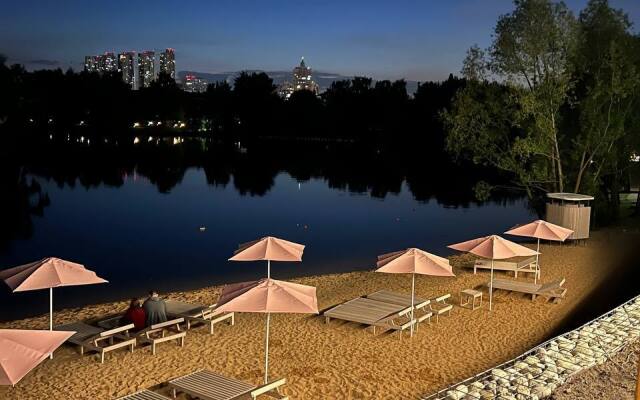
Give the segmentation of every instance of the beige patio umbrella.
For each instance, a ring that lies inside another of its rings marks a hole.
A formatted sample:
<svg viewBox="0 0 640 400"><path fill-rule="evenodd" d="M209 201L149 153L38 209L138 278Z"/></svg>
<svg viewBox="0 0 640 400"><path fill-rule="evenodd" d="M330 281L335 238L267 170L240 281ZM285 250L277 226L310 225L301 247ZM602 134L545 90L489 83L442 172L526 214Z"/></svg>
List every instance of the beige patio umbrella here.
<svg viewBox="0 0 640 400"><path fill-rule="evenodd" d="M315 287L281 281L268 278L264 278L258 281L245 282L228 285L224 287L217 304L216 313L229 312L239 312L266 313L265 354L265 365L264 382L268 384L270 313L318 313L318 308Z"/></svg>
<svg viewBox="0 0 640 400"><path fill-rule="evenodd" d="M538 254L538 252L505 239L497 235L491 235L447 246L455 250L471 253L491 260L489 295L489 310L492 311L493 268L493 261L503 259L521 256L530 256Z"/></svg>
<svg viewBox="0 0 640 400"><path fill-rule="evenodd" d="M53 257L49 257L38 261L4 270L0 271L0 278L15 292L45 289L49 289L50 305L50 310L49 329L53 331L53 288L58 287L106 283L109 282L97 276L95 272L86 269L83 265Z"/></svg>
<svg viewBox="0 0 640 400"><path fill-rule="evenodd" d="M28 330L10 329L0 329L0 385L10 385L14 386L26 375L76 332L69 331Z"/></svg>
<svg viewBox="0 0 640 400"><path fill-rule="evenodd" d="M416 248L408 248L408 249L378 256L377 267L376 272L395 273L411 273L412 277L411 312L411 320L414 321L415 285L415 274L429 275L434 276L454 276L449 260L432 254ZM412 336L413 330L413 325L410 326L410 336Z"/></svg>
<svg viewBox="0 0 640 400"><path fill-rule="evenodd" d="M537 283L537 278L540 270L539 265L539 261L540 239L564 242L574 231L548 222L543 220L537 220L526 224L517 226L505 232L507 234L518 236L537 238L537 250L538 254L536 254L536 271L534 275L534 283Z"/></svg>
<svg viewBox="0 0 640 400"><path fill-rule="evenodd" d="M302 256L305 246L300 244L281 239L274 237L268 236L257 240L241 244L234 254L228 261L252 261L267 260L267 278L270 278L270 261L294 261L301 262Z"/></svg>

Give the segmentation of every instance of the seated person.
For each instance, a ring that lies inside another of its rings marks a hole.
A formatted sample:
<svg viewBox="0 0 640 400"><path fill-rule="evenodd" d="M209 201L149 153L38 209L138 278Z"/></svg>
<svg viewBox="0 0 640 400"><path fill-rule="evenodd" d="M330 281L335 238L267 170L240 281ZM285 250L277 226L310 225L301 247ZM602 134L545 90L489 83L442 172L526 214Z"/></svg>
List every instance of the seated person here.
<svg viewBox="0 0 640 400"><path fill-rule="evenodd" d="M143 306L146 316L146 326L148 327L155 324L167 321L166 310L166 306L165 301L161 299L156 291L149 292L150 297L144 301Z"/></svg>
<svg viewBox="0 0 640 400"><path fill-rule="evenodd" d="M142 306L144 302L140 299L135 298L131 300L129 309L125 313L124 320L129 323L133 323L136 330L140 330L145 328L146 320L146 314L144 309Z"/></svg>

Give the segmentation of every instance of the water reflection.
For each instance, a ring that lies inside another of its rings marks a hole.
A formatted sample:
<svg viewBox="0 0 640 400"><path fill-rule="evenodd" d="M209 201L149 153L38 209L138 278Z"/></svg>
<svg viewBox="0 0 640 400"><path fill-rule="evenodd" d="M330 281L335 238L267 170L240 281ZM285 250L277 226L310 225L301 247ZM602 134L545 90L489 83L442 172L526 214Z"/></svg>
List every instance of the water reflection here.
<svg viewBox="0 0 640 400"><path fill-rule="evenodd" d="M494 233L533 217L526 201L518 193L496 193L485 204L474 200L472 187L479 178L499 183L499 178L477 169L457 167L420 151L380 146L361 147L353 143L292 143L269 141L226 145L203 139L139 138L138 142L99 138L81 142L53 137L50 142L14 147L2 160L1 188L3 221L0 254L0 269L52 255L84 263L112 283L103 287L60 290L56 306L65 307L138 295L153 287L163 292L256 278L263 270L263 265L231 265L225 261L238 244L269 233L308 245L303 264L282 265L274 272L278 278L370 268L376 255L413 245L446 255L446 244L482 234ZM0 290L0 319L17 317L46 311L39 293L12 294Z"/></svg>

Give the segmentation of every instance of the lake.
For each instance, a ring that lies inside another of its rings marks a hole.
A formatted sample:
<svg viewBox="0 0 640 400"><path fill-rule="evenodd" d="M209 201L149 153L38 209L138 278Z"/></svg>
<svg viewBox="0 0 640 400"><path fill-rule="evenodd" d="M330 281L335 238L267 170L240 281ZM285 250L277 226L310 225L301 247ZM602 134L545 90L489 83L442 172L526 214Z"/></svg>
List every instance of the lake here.
<svg viewBox="0 0 640 400"><path fill-rule="evenodd" d="M200 139L169 138L163 139L143 137L133 141L100 140L100 145L76 138L55 140L14 151L2 174L4 224L0 244L0 268L7 268L52 255L84 264L111 283L101 285L54 289L55 308L62 308L145 295L148 290L173 291L260 278L266 274L266 263L235 263L227 261L239 243L271 235L307 245L302 263L272 263L272 276L278 278L372 269L379 254L414 246L444 256L451 254L445 245L483 235L502 232L514 225L538 217L522 195L510 193L494 194L485 202L474 201L473 186L484 172L453 166L442 161L406 160L395 150L392 155L377 147L356 150L355 145L330 143L302 144L261 143L224 145ZM0 290L0 319L20 318L48 312L48 291L12 293L4 286Z"/></svg>

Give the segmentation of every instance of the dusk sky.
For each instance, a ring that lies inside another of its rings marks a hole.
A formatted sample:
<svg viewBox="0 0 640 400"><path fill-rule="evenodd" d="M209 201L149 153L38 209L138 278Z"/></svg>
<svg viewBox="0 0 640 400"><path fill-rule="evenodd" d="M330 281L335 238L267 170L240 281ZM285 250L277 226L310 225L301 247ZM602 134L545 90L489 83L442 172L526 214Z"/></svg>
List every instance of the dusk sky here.
<svg viewBox="0 0 640 400"><path fill-rule="evenodd" d="M69 67L80 70L85 55L115 51L175 48L177 70L193 70L203 72L221 72L245 69L288 70L304 56L310 66L317 71L341 73L347 75L367 75L376 78L405 78L415 80L443 79L451 72L458 73L467 48L475 42L484 47L490 43L492 31L498 16L511 11L514 5L508 0L386 1L220 1L184 2L121 0L101 1L41 1L26 0L19 2L4 2L0 16L0 52L9 56L9 62L25 64L29 69ZM636 24L640 21L640 0L612 0L611 5L625 10ZM570 0L566 3L577 13L588 0Z"/></svg>

